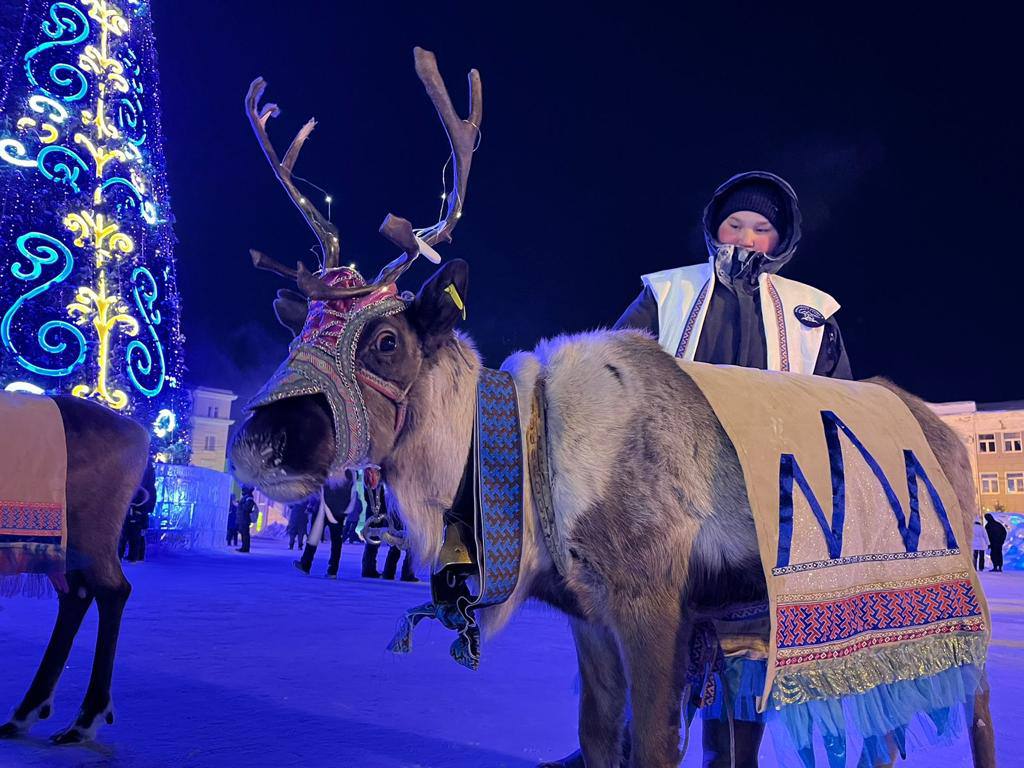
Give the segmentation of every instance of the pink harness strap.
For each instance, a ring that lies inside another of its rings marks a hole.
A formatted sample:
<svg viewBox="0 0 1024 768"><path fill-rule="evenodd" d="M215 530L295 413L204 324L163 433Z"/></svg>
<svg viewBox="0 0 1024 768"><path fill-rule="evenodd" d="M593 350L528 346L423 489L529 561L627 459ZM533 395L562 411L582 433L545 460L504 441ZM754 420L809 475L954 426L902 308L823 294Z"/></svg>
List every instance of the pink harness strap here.
<svg viewBox="0 0 1024 768"><path fill-rule="evenodd" d="M402 389L392 382L388 381L361 367L356 373L356 378L360 381L384 396L394 404L396 409L395 424L396 437L404 425L407 409L407 397L409 388Z"/></svg>

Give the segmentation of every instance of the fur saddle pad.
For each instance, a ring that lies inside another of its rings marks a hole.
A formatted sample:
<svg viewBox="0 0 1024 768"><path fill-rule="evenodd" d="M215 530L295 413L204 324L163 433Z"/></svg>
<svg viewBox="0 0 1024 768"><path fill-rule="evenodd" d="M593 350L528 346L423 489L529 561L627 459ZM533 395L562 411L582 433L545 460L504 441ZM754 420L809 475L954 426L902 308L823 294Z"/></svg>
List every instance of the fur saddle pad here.
<svg viewBox="0 0 1024 768"><path fill-rule="evenodd" d="M62 418L54 400L27 394L0 392L0 433L5 437L0 442L0 594L7 595L48 591L45 577L49 576L59 584L64 579L67 538L66 490L67 452Z"/></svg>
<svg viewBox="0 0 1024 768"><path fill-rule="evenodd" d="M758 709L784 707L860 694L909 681L925 681L966 665L983 666L991 625L983 594L970 560L970 538L954 492L913 414L896 394L880 385L680 361L679 366L700 387L736 450L755 523L769 595L768 675Z"/></svg>

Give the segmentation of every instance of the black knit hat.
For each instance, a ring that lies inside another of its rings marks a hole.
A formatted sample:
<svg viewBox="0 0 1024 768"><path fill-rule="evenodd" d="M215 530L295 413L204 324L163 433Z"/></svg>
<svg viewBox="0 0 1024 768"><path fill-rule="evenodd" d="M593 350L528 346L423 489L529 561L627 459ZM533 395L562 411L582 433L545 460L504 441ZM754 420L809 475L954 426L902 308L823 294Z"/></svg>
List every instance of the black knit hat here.
<svg viewBox="0 0 1024 768"><path fill-rule="evenodd" d="M739 211L750 211L764 216L776 229L784 241L788 232L788 208L782 192L777 186L768 181L756 178L739 183L726 192L719 201L713 220L714 232L718 229L723 221L732 214Z"/></svg>

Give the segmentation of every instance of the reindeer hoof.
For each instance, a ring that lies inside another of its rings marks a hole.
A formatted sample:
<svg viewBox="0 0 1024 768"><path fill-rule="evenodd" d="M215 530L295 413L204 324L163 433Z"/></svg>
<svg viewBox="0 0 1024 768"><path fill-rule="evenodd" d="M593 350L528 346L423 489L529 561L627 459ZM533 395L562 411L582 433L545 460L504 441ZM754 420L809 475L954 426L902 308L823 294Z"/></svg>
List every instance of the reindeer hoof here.
<svg viewBox="0 0 1024 768"><path fill-rule="evenodd" d="M558 760L544 762L538 765L538 768L583 768L585 765L581 750L577 750L571 754Z"/></svg>
<svg viewBox="0 0 1024 768"><path fill-rule="evenodd" d="M20 737L28 731L27 723L14 721L12 720L0 726L0 739L8 739Z"/></svg>
<svg viewBox="0 0 1024 768"><path fill-rule="evenodd" d="M72 726L51 736L51 741L56 745L67 745L78 744L92 740L83 731L76 726Z"/></svg>
<svg viewBox="0 0 1024 768"><path fill-rule="evenodd" d="M112 704L108 702L107 707L92 716L80 711L79 715L72 725L66 729L53 735L50 739L57 745L63 745L78 744L93 741L101 723L104 722L109 725L114 724L114 716Z"/></svg>

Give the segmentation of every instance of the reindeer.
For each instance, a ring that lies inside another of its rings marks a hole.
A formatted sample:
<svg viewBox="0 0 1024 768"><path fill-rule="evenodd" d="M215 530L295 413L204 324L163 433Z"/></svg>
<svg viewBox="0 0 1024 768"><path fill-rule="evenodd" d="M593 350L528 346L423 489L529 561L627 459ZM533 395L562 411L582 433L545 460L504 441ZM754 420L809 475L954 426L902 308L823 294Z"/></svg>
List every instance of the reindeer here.
<svg viewBox="0 0 1024 768"><path fill-rule="evenodd" d="M110 689L122 614L132 588L121 569L117 548L125 513L141 481L148 461L149 435L141 425L98 404L72 396L54 396L54 400L62 418L67 448L66 502L67 520L66 584L58 585L58 614L51 638L30 687L8 722L0 726L0 739L25 735L34 723L52 715L54 691L82 622L94 600L99 612L99 626L91 678L81 707L72 724L51 737L56 744L71 744L92 740L102 722L112 725L114 718Z"/></svg>
<svg viewBox="0 0 1024 768"><path fill-rule="evenodd" d="M537 598L568 614L578 653L581 682L579 737L587 767L619 767L627 696L632 708L630 765L657 768L677 765L683 664L693 606L720 605L724 596L763 597L765 584L747 495L728 479L742 476L736 452L696 383L650 337L633 331L604 331L543 341L533 352L512 355L502 367L514 377L522 425L543 407L549 458L550 498L568 559L566 576L559 575L532 500L543 479L527 471L522 553L518 584L507 602L482 614L491 632L501 627L524 600ZM249 89L246 110L274 172L317 235L325 258L315 275L300 264L293 270L254 250L253 264L296 280L302 295L282 290L274 303L277 316L297 334L288 360L255 400L230 449L235 475L281 501L308 496L350 467L379 466L400 507L417 560L434 563L440 553L443 515L453 506L471 449L476 394L483 363L471 340L456 330L468 291L468 265L459 259L447 262L413 296L399 295L394 282L419 254L449 236L461 213L472 155L482 116L480 79L470 71L470 118L458 118L430 52L415 49L416 69L442 121L452 147L456 183L444 220L417 231L405 220L389 214L380 230L404 252L369 283L339 265L339 233L293 185L290 174L313 121L302 128L280 161L265 129L277 106L258 106L265 84L258 78ZM920 401L897 390L916 416L968 516L975 507L969 463L957 437ZM995 765L986 693L976 700L973 741L979 765Z"/></svg>

